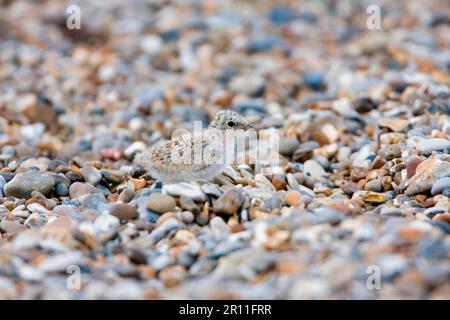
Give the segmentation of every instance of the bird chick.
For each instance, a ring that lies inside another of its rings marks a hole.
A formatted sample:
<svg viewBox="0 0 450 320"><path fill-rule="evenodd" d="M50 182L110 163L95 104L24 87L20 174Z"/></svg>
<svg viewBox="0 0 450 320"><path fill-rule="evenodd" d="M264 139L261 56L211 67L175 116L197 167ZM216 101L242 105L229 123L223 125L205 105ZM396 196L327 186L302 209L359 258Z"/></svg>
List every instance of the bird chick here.
<svg viewBox="0 0 450 320"><path fill-rule="evenodd" d="M217 163L217 156L223 153L221 140L227 130L249 129L253 127L246 119L234 111L228 110L218 112L207 128L202 133L200 137L190 135L183 135L171 140L153 146L148 153L142 153L136 157L136 162L142 164L149 172L151 176L165 183L189 182L195 180L206 180L220 173L225 163ZM211 157L204 157L205 153ZM200 162L195 160L200 158Z"/></svg>

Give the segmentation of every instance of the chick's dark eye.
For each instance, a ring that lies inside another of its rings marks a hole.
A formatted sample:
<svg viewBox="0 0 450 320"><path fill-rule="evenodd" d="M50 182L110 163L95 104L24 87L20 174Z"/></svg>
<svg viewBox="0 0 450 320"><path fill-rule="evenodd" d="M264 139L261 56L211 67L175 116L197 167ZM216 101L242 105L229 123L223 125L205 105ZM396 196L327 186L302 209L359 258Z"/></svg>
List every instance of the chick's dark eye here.
<svg viewBox="0 0 450 320"><path fill-rule="evenodd" d="M231 121L230 121L226 124L230 127L234 127L236 125L235 122Z"/></svg>

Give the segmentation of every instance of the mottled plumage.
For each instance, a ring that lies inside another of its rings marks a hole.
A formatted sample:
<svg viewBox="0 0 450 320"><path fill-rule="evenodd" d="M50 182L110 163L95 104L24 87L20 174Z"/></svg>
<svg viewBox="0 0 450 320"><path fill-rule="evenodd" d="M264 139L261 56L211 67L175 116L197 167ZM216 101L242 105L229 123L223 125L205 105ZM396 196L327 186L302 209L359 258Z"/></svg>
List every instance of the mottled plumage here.
<svg viewBox="0 0 450 320"><path fill-rule="evenodd" d="M222 152L221 148L222 144L220 140L223 136L224 130L244 129L253 128L242 116L233 111L226 110L218 112L200 138L192 135L185 135L153 146L148 153L142 153L136 157L136 162L143 164L153 177L165 183L187 182L200 179L205 180L209 179L220 172L223 167L223 163L218 163L216 159ZM205 158L205 154L211 155Z"/></svg>
<svg viewBox="0 0 450 320"><path fill-rule="evenodd" d="M249 123L242 116L235 112L230 110L223 110L218 112L215 117L211 122L209 126L211 128L215 128L220 130L235 129L248 129L254 127Z"/></svg>

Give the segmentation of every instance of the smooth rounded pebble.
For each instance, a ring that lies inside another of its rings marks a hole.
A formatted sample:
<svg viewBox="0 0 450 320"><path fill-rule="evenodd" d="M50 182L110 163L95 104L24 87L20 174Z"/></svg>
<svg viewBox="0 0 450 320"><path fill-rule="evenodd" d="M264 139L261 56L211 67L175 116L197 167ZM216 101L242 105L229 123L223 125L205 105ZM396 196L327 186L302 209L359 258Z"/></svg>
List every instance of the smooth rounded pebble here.
<svg viewBox="0 0 450 320"><path fill-rule="evenodd" d="M170 211L174 211L175 209L176 203L174 199L170 196L159 193L152 193L149 197L147 201L147 208L152 211L162 214Z"/></svg>
<svg viewBox="0 0 450 320"><path fill-rule="evenodd" d="M223 195L214 203L214 210L216 213L227 214L231 215L236 213L239 208L241 207L245 200L245 197L241 191L237 189L233 188L225 191Z"/></svg>
<svg viewBox="0 0 450 320"><path fill-rule="evenodd" d="M416 182L411 185L406 189L405 194L408 196L412 196L418 194L423 194L428 192L432 189L433 183L428 181L418 181L420 182Z"/></svg>
<svg viewBox="0 0 450 320"><path fill-rule="evenodd" d="M200 210L200 209L196 203L191 199L185 196L181 196L179 199L179 203L181 208L187 211L194 213L198 213Z"/></svg>
<svg viewBox="0 0 450 320"><path fill-rule="evenodd" d="M100 171L93 167L84 167L86 168L82 168L80 171L85 181L95 186L96 185L101 182L102 176L102 175Z"/></svg>
<svg viewBox="0 0 450 320"><path fill-rule="evenodd" d="M101 173L103 177L104 178L108 181L114 184L118 184L122 182L125 178L125 174L121 171L117 170L102 170Z"/></svg>
<svg viewBox="0 0 450 320"><path fill-rule="evenodd" d="M70 186L69 190L69 194L70 198L74 199L85 195L97 193L100 191L97 189L92 185L88 183L75 182Z"/></svg>
<svg viewBox="0 0 450 320"><path fill-rule="evenodd" d="M288 137L280 140L279 149L279 153L284 156L290 157L300 146L300 142L296 138Z"/></svg>
<svg viewBox="0 0 450 320"><path fill-rule="evenodd" d="M320 163L314 160L307 160L304 164L304 172L306 175L316 179L320 179L322 177L326 174L326 172L322 166L321 167Z"/></svg>
<svg viewBox="0 0 450 320"><path fill-rule="evenodd" d="M188 183L178 183L176 184L172 184L164 185L162 189L162 193L166 193L173 196L179 197L183 195L190 198L194 201L205 201L206 197L204 193L200 190L196 188L192 185Z"/></svg>
<svg viewBox="0 0 450 320"><path fill-rule="evenodd" d="M127 220L134 219L138 218L139 214L135 208L127 204L121 203L117 203L112 206L110 210L110 214L116 217L120 220Z"/></svg>
<svg viewBox="0 0 450 320"><path fill-rule="evenodd" d="M407 177L410 178L415 174L417 166L422 162L422 159L416 156L412 156L408 161L406 166L407 172Z"/></svg>
<svg viewBox="0 0 450 320"><path fill-rule="evenodd" d="M449 147L450 147L450 140L442 138L434 138L430 139L425 139L418 142L416 147L419 151L428 152L436 150L443 150Z"/></svg>
<svg viewBox="0 0 450 320"><path fill-rule="evenodd" d="M26 230L26 227L17 221L13 221L7 220L4 218L0 223L0 230L6 233L16 233L21 231Z"/></svg>
<svg viewBox="0 0 450 320"><path fill-rule="evenodd" d="M364 190L368 191L381 192L383 188L380 179L375 179L366 183L365 187L364 185Z"/></svg>
<svg viewBox="0 0 450 320"><path fill-rule="evenodd" d="M450 188L450 177L444 177L442 178L441 178L434 183L432 188L431 189L431 193L433 196L439 194L443 193L444 189L449 188Z"/></svg>
<svg viewBox="0 0 450 320"><path fill-rule="evenodd" d="M18 174L9 182L4 185L4 192L6 196L12 196L18 198L22 198L27 199L31 197L32 191L38 191L44 195L48 195L53 188L55 184L55 180L50 174L41 172L25 172Z"/></svg>
<svg viewBox="0 0 450 320"><path fill-rule="evenodd" d="M294 190L287 191L284 197L284 200L288 206L295 206L300 204L301 200L301 195L298 191Z"/></svg>

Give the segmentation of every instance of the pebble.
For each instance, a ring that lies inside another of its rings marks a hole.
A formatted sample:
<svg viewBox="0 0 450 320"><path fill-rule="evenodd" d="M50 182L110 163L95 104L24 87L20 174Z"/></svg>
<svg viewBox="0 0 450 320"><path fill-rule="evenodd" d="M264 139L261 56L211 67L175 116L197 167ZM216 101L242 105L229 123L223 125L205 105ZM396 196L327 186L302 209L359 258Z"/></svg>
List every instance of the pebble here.
<svg viewBox="0 0 450 320"><path fill-rule="evenodd" d="M133 190L126 188L120 193L118 200L119 201L126 203L128 203L131 201L132 201L136 194Z"/></svg>
<svg viewBox="0 0 450 320"><path fill-rule="evenodd" d="M83 178L81 174L77 172L71 171L69 171L65 173L65 176L72 182L82 182L83 180Z"/></svg>
<svg viewBox="0 0 450 320"><path fill-rule="evenodd" d="M434 182L432 187L431 189L431 193L433 196L439 194L443 193L444 190L450 188L450 177L443 177Z"/></svg>
<svg viewBox="0 0 450 320"><path fill-rule="evenodd" d="M79 198L86 195L97 193L100 192L92 185L87 183L75 182L70 186L69 190L69 194L70 198L74 199Z"/></svg>
<svg viewBox="0 0 450 320"><path fill-rule="evenodd" d="M311 158L313 155L313 150L315 149L310 148L306 148L302 146L299 146L301 147L297 149L292 156L294 161L299 162L304 162Z"/></svg>
<svg viewBox="0 0 450 320"><path fill-rule="evenodd" d="M83 256L81 252L77 251L72 252L64 253L56 255L47 260L38 266L38 270L39 270L45 273L60 272L66 272L69 266L73 265L77 265L83 260Z"/></svg>
<svg viewBox="0 0 450 320"><path fill-rule="evenodd" d="M178 220L174 218L171 217L164 221L162 224L152 231L150 235L152 240L155 242L157 242L165 237L167 233L181 228L182 227L182 223Z"/></svg>
<svg viewBox="0 0 450 320"><path fill-rule="evenodd" d="M216 236L217 237L219 237L229 232L229 227L221 217L214 217L209 223L210 227L212 231Z"/></svg>
<svg viewBox="0 0 450 320"><path fill-rule="evenodd" d="M379 169L385 165L386 161L382 157L378 156L376 156L371 165L370 170L372 170Z"/></svg>
<svg viewBox="0 0 450 320"><path fill-rule="evenodd" d="M63 161L58 159L52 159L54 160L50 160L47 166L48 170L53 171L54 171L60 166L64 167L69 168L69 167L66 162Z"/></svg>
<svg viewBox="0 0 450 320"><path fill-rule="evenodd" d="M80 172L82 175L85 181L89 183L94 186L95 186L100 183L100 182L102 178L102 174L100 171L93 167L85 167L80 170Z"/></svg>
<svg viewBox="0 0 450 320"><path fill-rule="evenodd" d="M445 188L442 192L443 195L447 197L450 197L450 188Z"/></svg>
<svg viewBox="0 0 450 320"><path fill-rule="evenodd" d="M381 179L375 179L366 183L364 187L364 190L377 192L381 192L383 188L382 184L380 180Z"/></svg>
<svg viewBox="0 0 450 320"><path fill-rule="evenodd" d="M30 212L36 212L40 214L48 214L50 211L46 208L40 204L38 203L32 203L28 205L27 208Z"/></svg>
<svg viewBox="0 0 450 320"><path fill-rule="evenodd" d="M38 191L43 194L48 195L52 190L55 184L55 180L50 174L41 172L35 172L31 171L17 174L13 179L4 185L3 191L6 196L12 196L18 198L27 199L31 197L31 191Z"/></svg>
<svg viewBox="0 0 450 320"><path fill-rule="evenodd" d="M393 207L383 207L381 210L380 214L384 216L389 216L394 217L401 216L402 214L401 210L397 208Z"/></svg>
<svg viewBox="0 0 450 320"><path fill-rule="evenodd" d="M407 177L410 178L414 176L416 171L417 166L422 162L422 158L421 160L419 157L413 156L415 157L412 157L408 160L406 168L407 170Z"/></svg>
<svg viewBox="0 0 450 320"><path fill-rule="evenodd" d="M300 146L300 142L295 138L284 138L280 140L279 145L279 152L281 155L289 157L293 155L293 154Z"/></svg>
<svg viewBox="0 0 450 320"><path fill-rule="evenodd" d="M180 218L184 223L189 224L193 222L195 218L194 214L190 211L183 211L181 212L180 213Z"/></svg>
<svg viewBox="0 0 450 320"><path fill-rule="evenodd" d="M159 276L159 277L168 288L173 287L177 285L183 281L186 277L187 273L185 267L180 265L176 265L174 266L170 266L160 271Z"/></svg>
<svg viewBox="0 0 450 320"><path fill-rule="evenodd" d="M135 141L137 142L132 143L129 147L124 150L124 153L127 158L133 158L133 156L140 152L144 152L146 150L146 146L144 142L140 141Z"/></svg>
<svg viewBox="0 0 450 320"><path fill-rule="evenodd" d="M58 196L65 196L69 195L69 189L66 184L62 183L57 183L55 187L55 191Z"/></svg>
<svg viewBox="0 0 450 320"><path fill-rule="evenodd" d="M306 176L309 176L315 179L319 179L326 175L326 171L324 169L317 161L313 160L307 160L304 164L304 172Z"/></svg>
<svg viewBox="0 0 450 320"><path fill-rule="evenodd" d="M51 213L54 215L63 217L68 216L79 219L80 217L80 209L77 208L69 205L59 205L54 208L53 209Z"/></svg>
<svg viewBox="0 0 450 320"><path fill-rule="evenodd" d="M314 71L307 71L306 73L305 71L304 78L305 84L311 87L312 89L317 90L321 89L322 85L323 87L324 78L322 73Z"/></svg>
<svg viewBox="0 0 450 320"><path fill-rule="evenodd" d="M14 221L8 220L4 218L0 223L0 228L3 232L8 233L17 233L26 229L26 227L19 222L18 221Z"/></svg>
<svg viewBox="0 0 450 320"><path fill-rule="evenodd" d="M275 174L273 177L271 182L273 186L274 186L276 190L285 190L287 185L285 174Z"/></svg>
<svg viewBox="0 0 450 320"><path fill-rule="evenodd" d="M147 208L150 210L160 214L175 210L176 203L174 199L170 196L159 193L152 193L149 197L147 203Z"/></svg>
<svg viewBox="0 0 450 320"><path fill-rule="evenodd" d="M139 164L138 164L134 166L131 171L130 174L133 178L138 178L145 174L146 172L146 171L143 165Z"/></svg>
<svg viewBox="0 0 450 320"><path fill-rule="evenodd" d="M331 124L330 123L326 123L321 127L320 131L324 139L324 144L330 144L336 142L339 138L339 133L335 127Z"/></svg>
<svg viewBox="0 0 450 320"><path fill-rule="evenodd" d="M439 163L436 168L433 168L432 172L432 176L437 179L439 179L443 177L447 177L450 176L450 161L443 161Z"/></svg>
<svg viewBox="0 0 450 320"><path fill-rule="evenodd" d="M3 194L3 188L6 183L6 180L2 177L4 176L0 176L0 197L1 197L5 196Z"/></svg>
<svg viewBox="0 0 450 320"><path fill-rule="evenodd" d="M346 194L350 196L352 196L356 191L360 190L360 188L357 183L344 181L340 186L340 189Z"/></svg>
<svg viewBox="0 0 450 320"><path fill-rule="evenodd" d="M128 204L120 203L116 203L111 206L110 210L110 214L118 218L122 221L126 221L138 218L139 215L136 209Z"/></svg>
<svg viewBox="0 0 450 320"><path fill-rule="evenodd" d="M352 167L363 167L363 165L362 165L368 158L373 151L372 152L373 148L371 144L367 144L363 146L362 146L360 150L357 152L351 155L352 163ZM380 152L380 156L383 158L386 158L381 154Z"/></svg>
<svg viewBox="0 0 450 320"><path fill-rule="evenodd" d="M352 199L357 199L360 197L364 202L377 204L385 202L387 199L386 195L383 193L376 192L370 191L359 191L355 193L354 193L352 197Z"/></svg>
<svg viewBox="0 0 450 320"><path fill-rule="evenodd" d="M200 212L200 209L198 205L191 199L185 196L181 196L179 199L179 201L180 207L188 212L192 212L192 213L196 214Z"/></svg>
<svg viewBox="0 0 450 320"><path fill-rule="evenodd" d="M204 184L201 189L206 194L217 198L221 196L222 195L222 191L214 184Z"/></svg>
<svg viewBox="0 0 450 320"><path fill-rule="evenodd" d="M114 184L119 184L125 179L125 175L122 171L116 170L102 170L101 173L102 176L108 181Z"/></svg>
<svg viewBox="0 0 450 320"><path fill-rule="evenodd" d="M450 147L450 140L441 138L434 138L432 139L424 139L418 142L416 148L420 151L425 152L429 152L437 150L443 150L449 147Z"/></svg>
<svg viewBox="0 0 450 320"><path fill-rule="evenodd" d="M405 258L398 254L390 254L386 253L379 257L378 258L378 262L380 269L384 271L381 275L383 279L390 279L397 275L406 268L408 264Z"/></svg>
<svg viewBox="0 0 450 320"><path fill-rule="evenodd" d="M328 223L334 225L338 224L344 220L345 219L344 215L333 209L329 208L322 207L322 208L315 209L314 211L316 218L316 223L320 224L324 223Z"/></svg>
<svg viewBox="0 0 450 320"><path fill-rule="evenodd" d="M443 213L446 211L446 208L440 207L432 207L423 211L423 214L430 218L433 218L436 214Z"/></svg>
<svg viewBox="0 0 450 320"><path fill-rule="evenodd" d="M288 206L296 206L300 204L301 202L301 196L299 192L295 190L287 191L284 197L284 200Z"/></svg>
<svg viewBox="0 0 450 320"><path fill-rule="evenodd" d="M255 185L260 188L263 189L267 189L273 191L275 191L276 190L274 185L272 183L265 175L259 173L255 175Z"/></svg>
<svg viewBox="0 0 450 320"><path fill-rule="evenodd" d="M350 179L354 182L357 182L363 179L368 175L369 171L368 169L364 168L355 168L351 171L350 175Z"/></svg>
<svg viewBox="0 0 450 320"><path fill-rule="evenodd" d="M213 206L214 212L222 214L232 215L237 213L237 212L242 206L245 200L245 196L239 189L232 188L225 191L223 195L219 196L221 197L215 201Z"/></svg>
<svg viewBox="0 0 450 320"><path fill-rule="evenodd" d="M402 149L400 146L396 145L386 145L381 148L379 152L379 155L388 161L396 158L400 158L401 156Z"/></svg>
<svg viewBox="0 0 450 320"><path fill-rule="evenodd" d="M105 196L101 193L93 193L95 194L90 194L82 196L81 204L82 208L88 209L92 209L100 212L107 208L105 207L106 201Z"/></svg>
<svg viewBox="0 0 450 320"><path fill-rule="evenodd" d="M40 213L34 212L36 213L31 213L27 218L24 223L24 225L31 229L35 228L39 228L45 225L48 221L48 220L47 216L39 214Z"/></svg>
<svg viewBox="0 0 450 320"><path fill-rule="evenodd" d="M102 214L95 219L93 226L93 230L94 232L97 236L104 233L113 233L120 224L120 222L119 218L113 215L107 214Z"/></svg>
<svg viewBox="0 0 450 320"><path fill-rule="evenodd" d="M184 195L185 196L197 202L205 201L206 199L205 194L200 190L192 185L188 183L180 183L176 184L164 185L162 189L162 193L166 193L172 196L179 197Z"/></svg>
<svg viewBox="0 0 450 320"><path fill-rule="evenodd" d="M408 120L398 119L381 119L379 122L380 127L386 127L390 129L395 132L397 132L405 130L409 126L409 122Z"/></svg>
<svg viewBox="0 0 450 320"><path fill-rule="evenodd" d="M283 199L279 198L281 197L274 196L264 200L263 204L264 208L266 208L272 210L276 208L280 208L283 207L284 203Z"/></svg>
<svg viewBox="0 0 450 320"><path fill-rule="evenodd" d="M17 210L17 208L11 212L12 215L19 218L23 218L26 219L30 214L30 212L26 210Z"/></svg>
<svg viewBox="0 0 450 320"><path fill-rule="evenodd" d="M408 196L412 196L414 195L427 193L432 189L433 185L433 183L428 181L419 181L412 184L406 189L405 194Z"/></svg>

